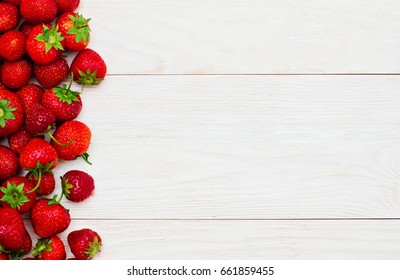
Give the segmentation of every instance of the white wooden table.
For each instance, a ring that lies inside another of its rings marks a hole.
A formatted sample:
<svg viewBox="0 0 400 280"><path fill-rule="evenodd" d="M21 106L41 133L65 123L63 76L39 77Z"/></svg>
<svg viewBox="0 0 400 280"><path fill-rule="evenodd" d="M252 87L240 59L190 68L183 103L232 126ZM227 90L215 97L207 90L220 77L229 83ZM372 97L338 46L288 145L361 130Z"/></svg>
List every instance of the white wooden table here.
<svg viewBox="0 0 400 280"><path fill-rule="evenodd" d="M56 177L71 169L82 169L92 174L96 182L96 194L81 204L65 203L73 218L70 228L61 237L65 240L70 230L89 227L99 232L105 244L96 259L397 259L400 255L400 77L400 2L396 0L219 0L140 0L128 1L82 0L78 11L91 18L92 36L90 47L98 51L108 63L108 76L100 86L87 89L83 97L84 109L79 118L92 128L93 137L90 149L92 167L82 161L62 162L56 172Z"/></svg>

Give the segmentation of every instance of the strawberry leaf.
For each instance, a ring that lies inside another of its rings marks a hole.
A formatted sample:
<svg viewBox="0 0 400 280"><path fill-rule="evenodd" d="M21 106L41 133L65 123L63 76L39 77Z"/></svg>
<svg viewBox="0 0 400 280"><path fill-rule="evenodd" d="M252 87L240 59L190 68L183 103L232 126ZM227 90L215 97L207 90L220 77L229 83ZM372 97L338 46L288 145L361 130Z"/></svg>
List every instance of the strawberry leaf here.
<svg viewBox="0 0 400 280"><path fill-rule="evenodd" d="M11 112L13 112L18 109L17 108L11 107L9 107L11 102L5 99L1 99L0 102L0 127L4 128L6 125L6 120L14 120L15 118L14 114Z"/></svg>
<svg viewBox="0 0 400 280"><path fill-rule="evenodd" d="M2 187L1 189L0 187L0 191L4 193L4 195L0 200L5 202L9 204L11 208L18 209L25 203L30 201L25 195L25 193L23 189L24 188L24 184L16 185L12 183L8 182L7 183L7 188Z"/></svg>
<svg viewBox="0 0 400 280"><path fill-rule="evenodd" d="M70 15L69 16L69 17L73 24L73 27L66 33L72 35L76 35L75 40L78 43L82 41L85 45L90 37L90 32L91 30L88 24L91 19L86 19L81 15L77 13L76 12L76 16Z"/></svg>
<svg viewBox="0 0 400 280"><path fill-rule="evenodd" d="M81 93L79 92L70 90L64 83L61 87L57 87L53 88L53 91L60 101L65 102L69 105L73 102L79 102L79 100L77 96Z"/></svg>
<svg viewBox="0 0 400 280"><path fill-rule="evenodd" d="M50 28L44 24L43 25L43 29L42 33L38 35L35 39L38 41L42 42L45 44L45 48L46 54L52 48L56 49L57 50L64 50L64 49L61 44L61 42L64 38L65 37L61 36L61 32L58 32L58 25L54 24Z"/></svg>

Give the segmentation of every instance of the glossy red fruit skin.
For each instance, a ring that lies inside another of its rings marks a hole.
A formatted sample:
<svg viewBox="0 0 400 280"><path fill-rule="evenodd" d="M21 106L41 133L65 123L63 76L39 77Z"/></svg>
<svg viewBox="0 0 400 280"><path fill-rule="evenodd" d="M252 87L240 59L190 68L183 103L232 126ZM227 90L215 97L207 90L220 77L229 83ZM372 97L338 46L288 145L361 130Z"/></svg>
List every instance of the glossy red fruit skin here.
<svg viewBox="0 0 400 280"><path fill-rule="evenodd" d="M9 61L15 61L21 59L22 57L25 53L25 45L26 39L25 35L21 32L16 30L10 30L2 35L0 38L0 55L4 58Z"/></svg>
<svg viewBox="0 0 400 280"><path fill-rule="evenodd" d="M90 39L90 30L89 26L87 22L82 26L81 24L84 22L79 22L76 27L81 33L83 30L86 37L85 41L83 37L77 42L77 34L71 34L71 30L73 30L74 26L74 22L70 17L74 18L78 18L84 21L87 21L82 15L72 12L67 12L62 14L61 14L57 20L57 23L59 27L59 30L64 38L64 45L66 50L74 52L80 51L84 49L88 46Z"/></svg>
<svg viewBox="0 0 400 280"><path fill-rule="evenodd" d="M3 145L0 145L0 182L7 180L7 179L15 176L19 173L20 169L20 166L18 158L16 154L9 148Z"/></svg>
<svg viewBox="0 0 400 280"><path fill-rule="evenodd" d="M24 254L28 254L31 251L32 247L32 240L30 235L26 230L26 233L24 237L23 248L22 246L22 251Z"/></svg>
<svg viewBox="0 0 400 280"><path fill-rule="evenodd" d="M2 2L11 4L15 6L19 6L20 4L20 0L2 0Z"/></svg>
<svg viewBox="0 0 400 280"><path fill-rule="evenodd" d="M54 174L51 172L46 172L41 175L41 181L39 186L37 190L36 191L37 195L47 195L51 194L55 190L55 186L56 184ZM25 177L31 181L35 186L38 182L38 180L34 175L32 172L28 172Z"/></svg>
<svg viewBox="0 0 400 280"><path fill-rule="evenodd" d="M30 110L26 113L25 120L25 129L30 133L33 135L42 134L50 130L50 129L55 123L56 118L54 114L50 109L45 106L38 104L36 107Z"/></svg>
<svg viewBox="0 0 400 280"><path fill-rule="evenodd" d="M11 4L5 3L0 3L0 33L3 33L10 30L14 29L18 24L20 19L20 15L18 10L17 7Z"/></svg>
<svg viewBox="0 0 400 280"><path fill-rule="evenodd" d="M58 10L58 14L61 14L67 12L72 12L76 10L80 3L80 0L56 0L57 2Z"/></svg>
<svg viewBox="0 0 400 280"><path fill-rule="evenodd" d="M32 64L26 59L22 59L17 61L5 61L1 67L0 78L1 82L8 88L13 90L17 90L28 84L32 76Z"/></svg>
<svg viewBox="0 0 400 280"><path fill-rule="evenodd" d="M0 208L0 243L5 249L14 250L18 250L23 248L25 244L26 240L26 229L20 213L16 210L11 208Z"/></svg>
<svg viewBox="0 0 400 280"><path fill-rule="evenodd" d="M57 14L57 5L56 0L20 0L20 12L22 17L28 22L34 24L48 23L52 22L55 18Z"/></svg>
<svg viewBox="0 0 400 280"><path fill-rule="evenodd" d="M42 97L42 104L50 109L55 114L57 123L61 123L75 119L80 113L82 109L82 100L79 93L76 97L79 101L71 101L70 105L68 102L61 101L54 91L54 89L50 89L45 91Z"/></svg>
<svg viewBox="0 0 400 280"><path fill-rule="evenodd" d="M42 166L47 165L51 163L49 170L53 169L57 166L58 162L58 156L56 151L53 146L43 139L34 137L25 145L20 154L20 159L19 157L21 167L25 169L36 169L38 161Z"/></svg>
<svg viewBox="0 0 400 280"><path fill-rule="evenodd" d="M63 175L62 178L63 191L67 199L74 202L80 202L85 200L91 196L95 188L94 180L92 176L85 172L78 170L70 170ZM68 186L70 187L65 187Z"/></svg>
<svg viewBox="0 0 400 280"><path fill-rule="evenodd" d="M4 127L0 125L0 137L2 137L7 136L15 132L20 128L23 123L24 119L24 112L23 107L18 97L13 93L5 89L0 89L0 104L2 100L6 100L7 103L9 103L8 108L16 108L14 109L16 110L12 111L13 117L13 119L6 119L5 121L5 125Z"/></svg>
<svg viewBox="0 0 400 280"><path fill-rule="evenodd" d="M65 246L61 239L57 236L51 236L53 237L38 240L38 242L36 246L35 246L33 250L35 257L36 260L65 260L66 258L66 253ZM47 246L44 249L43 246ZM47 244L48 245L43 245L43 244ZM39 249L42 247L42 250ZM36 249L38 248L39 250Z"/></svg>
<svg viewBox="0 0 400 280"><path fill-rule="evenodd" d="M70 70L73 75L74 81L81 84L85 84L89 85L101 83L101 80L105 78L107 72L107 68L106 64L101 56L95 51L89 48L86 48L78 53L72 62L70 68ZM81 73L86 74L89 70L92 74L96 72L95 79L87 79L81 75Z"/></svg>
<svg viewBox="0 0 400 280"><path fill-rule="evenodd" d="M25 21L23 22L22 22L18 29L20 31L24 34L26 38L27 38L29 34L35 25L29 23Z"/></svg>
<svg viewBox="0 0 400 280"><path fill-rule="evenodd" d="M69 66L66 60L60 57L54 62L50 64L34 64L33 71L35 77L42 87L49 89L57 86L66 79L69 72Z"/></svg>
<svg viewBox="0 0 400 280"><path fill-rule="evenodd" d="M22 149L29 141L32 137L32 135L26 131L27 130L23 127L22 126L19 130L12 134L7 137L8 143L11 150L17 155L19 155ZM18 163L19 165L19 160Z"/></svg>
<svg viewBox="0 0 400 280"><path fill-rule="evenodd" d="M76 259L81 260L85 260L92 259L97 253L100 249L102 244L102 239L98 233L88 228L83 228L85 229L77 230L73 231L68 234L67 239L69 245L72 253ZM90 244L94 243L98 243L98 248L91 254L87 254L89 247L90 249Z"/></svg>
<svg viewBox="0 0 400 280"><path fill-rule="evenodd" d="M42 198L37 200L31 212L31 216L32 226L34 231L39 237L43 238L47 238L56 235L65 231L70 225L71 219L69 212L60 204L53 204L49 205L50 199Z"/></svg>
<svg viewBox="0 0 400 280"><path fill-rule="evenodd" d="M44 89L42 88L38 85L31 83L28 84L17 91L16 90L16 94L19 98L22 104L25 113L31 109L32 108L41 103L41 100Z"/></svg>
<svg viewBox="0 0 400 280"><path fill-rule="evenodd" d="M22 184L24 185L23 190L24 194L29 201L30 202L25 202L18 208L14 208L21 214L23 214L29 212L32 208L35 203L37 195L35 191L30 192L35 188L35 185L25 177L16 176L11 178L10 178L3 182L1 186L2 187L7 189L7 187L8 183L13 184L16 186ZM0 201L1 206L5 208L8 207L12 207L9 203L4 201ZM4 197L4 192L0 191L0 200Z"/></svg>

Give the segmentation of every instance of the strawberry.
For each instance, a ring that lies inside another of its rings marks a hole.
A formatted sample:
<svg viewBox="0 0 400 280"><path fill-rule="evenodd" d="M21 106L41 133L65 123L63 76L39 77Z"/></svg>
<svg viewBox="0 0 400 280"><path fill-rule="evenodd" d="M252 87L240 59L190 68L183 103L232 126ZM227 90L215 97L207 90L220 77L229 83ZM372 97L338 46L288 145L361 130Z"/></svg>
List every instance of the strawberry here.
<svg viewBox="0 0 400 280"><path fill-rule="evenodd" d="M7 136L17 131L22 124L24 119L24 113L22 105L18 97L13 93L9 91L4 89L0 89L0 137Z"/></svg>
<svg viewBox="0 0 400 280"><path fill-rule="evenodd" d="M32 182L35 186L38 185L38 187L36 191L37 195L48 195L52 193L55 189L55 180L53 172L49 171L48 172L44 172L41 176L41 180L42 181L38 182L38 178L36 178L33 172L29 172L24 176Z"/></svg>
<svg viewBox="0 0 400 280"><path fill-rule="evenodd" d="M20 15L17 7L11 4L5 3L0 3L0 33L3 33L9 30L11 30L15 28L18 24L20 19Z"/></svg>
<svg viewBox="0 0 400 280"><path fill-rule="evenodd" d="M80 0L56 0L58 8L58 13L61 14L67 12L72 12L76 10L80 3Z"/></svg>
<svg viewBox="0 0 400 280"><path fill-rule="evenodd" d="M9 260L9 252L6 250L0 245L0 260Z"/></svg>
<svg viewBox="0 0 400 280"><path fill-rule="evenodd" d="M8 143L10 148L15 154L19 155L22 149L29 141L32 137L32 135L26 131L27 130L23 127L22 126L19 130L12 134L7 136Z"/></svg>
<svg viewBox="0 0 400 280"><path fill-rule="evenodd" d="M77 13L71 12L66 12L61 15L57 20L57 25L59 26L59 30L64 38L65 50L70 51L79 51L85 49L89 43L90 35L90 28L88 24L91 19L86 19L81 15Z"/></svg>
<svg viewBox="0 0 400 280"><path fill-rule="evenodd" d="M42 135L49 132L55 124L55 114L48 108L38 103L35 107L27 112L25 118L25 128L27 132L33 135Z"/></svg>
<svg viewBox="0 0 400 280"><path fill-rule="evenodd" d="M62 182L62 186L63 192L66 198L71 201L76 202L80 202L89 198L92 194L95 188L94 181L93 177L87 173L79 170L70 170L64 174L61 178Z"/></svg>
<svg viewBox="0 0 400 280"><path fill-rule="evenodd" d="M79 92L70 90L72 79L68 89L65 84L60 87L56 87L52 89L45 91L42 97L42 104L50 109L55 114L56 118L56 122L60 123L62 122L69 121L74 119L78 116L82 109L82 101Z"/></svg>
<svg viewBox="0 0 400 280"><path fill-rule="evenodd" d="M40 86L32 83L28 84L17 91L16 90L16 94L19 98L20 99L25 112L29 111L32 107L34 107L41 102L41 98L44 91Z"/></svg>
<svg viewBox="0 0 400 280"><path fill-rule="evenodd" d="M35 77L42 87L47 88L52 88L57 86L66 79L69 72L69 68L68 64L66 60L60 57L54 62L50 64L34 64L33 72Z"/></svg>
<svg viewBox="0 0 400 280"><path fill-rule="evenodd" d="M23 248L26 242L26 236L27 232L23 221L20 213L16 210L12 208L6 207L8 208L0 208L0 244L4 249L13 250L18 250Z"/></svg>
<svg viewBox="0 0 400 280"><path fill-rule="evenodd" d="M20 167L17 155L16 154L12 152L12 150L7 147L3 145L0 145L0 181L3 181L7 179L15 176L19 173Z"/></svg>
<svg viewBox="0 0 400 280"><path fill-rule="evenodd" d="M23 148L20 154L20 159L19 157L21 167L29 171L34 172L46 172L53 169L57 166L58 162L58 156L56 150L48 142L43 139L34 137L30 140Z"/></svg>
<svg viewBox="0 0 400 280"><path fill-rule="evenodd" d="M55 18L57 14L57 5L56 0L20 0L20 12L22 17L28 22L33 24L48 23L52 22Z"/></svg>
<svg viewBox="0 0 400 280"><path fill-rule="evenodd" d="M58 127L53 136L58 142L63 143L72 143L69 145L58 145L53 139L51 142L58 154L60 159L67 160L73 160L80 156L86 161L91 164L88 160L88 156L87 151L89 147L91 138L91 132L88 126L81 122L76 120L72 120L63 123Z"/></svg>
<svg viewBox="0 0 400 280"><path fill-rule="evenodd" d="M8 179L2 183L0 190L0 200L1 206L6 207L10 207L15 209L21 214L29 212L32 208L35 203L36 199L35 185L25 177L16 176Z"/></svg>
<svg viewBox="0 0 400 280"><path fill-rule="evenodd" d="M107 70L106 64L100 55L95 51L91 49L87 48L78 53L72 62L70 68L73 77L75 82L85 85L95 85L100 83L105 77Z"/></svg>
<svg viewBox="0 0 400 280"><path fill-rule="evenodd" d="M65 246L61 239L57 236L51 236L53 237L39 239L33 249L32 254L37 260L65 260L66 258L66 253Z"/></svg>
<svg viewBox="0 0 400 280"><path fill-rule="evenodd" d="M76 230L69 233L67 238L69 246L73 255L74 255L76 259L81 260L89 260L93 258L100 250L102 245L102 240L98 233L88 228L85 228L80 230Z"/></svg>
<svg viewBox="0 0 400 280"><path fill-rule="evenodd" d="M32 60L37 64L49 64L55 62L61 55L64 49L61 43L63 39L60 32L58 32L58 26L54 25L45 24L41 25L35 25L32 29L27 38L26 45L26 51Z"/></svg>
<svg viewBox="0 0 400 280"><path fill-rule="evenodd" d="M5 61L2 66L0 73L0 79L3 84L7 87L13 90L19 89L26 85L30 80L32 76L32 64L26 59L22 59L17 61Z"/></svg>
<svg viewBox="0 0 400 280"><path fill-rule="evenodd" d="M21 59L22 57L25 53L25 45L26 39L25 35L21 32L16 30L12 30L3 34L0 38L0 55L4 58L9 61L15 61Z"/></svg>
<svg viewBox="0 0 400 280"><path fill-rule="evenodd" d="M37 201L31 211L31 218L32 226L34 231L39 237L43 238L47 238L56 235L65 231L69 227L71 220L71 218L68 210L67 210L60 204L60 200L57 200L57 195L50 199L42 198ZM60 198L62 198L62 194Z"/></svg>
<svg viewBox="0 0 400 280"><path fill-rule="evenodd" d="M29 34L35 25L31 24L26 21L25 21L23 22L22 22L18 29L20 31L24 34L26 38L27 38Z"/></svg>

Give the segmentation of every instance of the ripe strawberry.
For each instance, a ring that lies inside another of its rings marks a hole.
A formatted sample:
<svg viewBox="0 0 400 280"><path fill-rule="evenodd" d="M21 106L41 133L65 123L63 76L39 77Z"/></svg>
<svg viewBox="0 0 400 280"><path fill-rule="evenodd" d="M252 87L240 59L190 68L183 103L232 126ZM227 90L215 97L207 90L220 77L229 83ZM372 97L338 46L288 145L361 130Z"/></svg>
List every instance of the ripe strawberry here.
<svg viewBox="0 0 400 280"><path fill-rule="evenodd" d="M52 89L45 91L42 97L42 104L50 109L55 114L56 118L56 122L61 123L67 121L73 120L78 116L82 109L82 101L79 92L70 90L71 82L68 89L65 84L60 87L56 87Z"/></svg>
<svg viewBox="0 0 400 280"><path fill-rule="evenodd" d="M8 179L2 183L0 190L0 200L1 206L6 207L10 207L17 210L21 214L29 212L32 208L35 203L36 199L35 185L25 177L16 176Z"/></svg>
<svg viewBox="0 0 400 280"><path fill-rule="evenodd" d="M75 82L85 85L95 85L100 83L105 77L107 70L106 64L100 55L95 51L91 49L87 48L78 53L72 62L70 68L73 77Z"/></svg>
<svg viewBox="0 0 400 280"><path fill-rule="evenodd" d="M38 103L35 107L27 112L25 118L25 128L27 132L33 135L42 135L49 132L53 127L55 123L56 118L54 113L48 108Z"/></svg>
<svg viewBox="0 0 400 280"><path fill-rule="evenodd" d="M57 5L56 0L20 0L20 12L22 17L28 22L33 24L48 23L52 22L55 18L57 14Z"/></svg>
<svg viewBox="0 0 400 280"><path fill-rule="evenodd" d="M24 34L26 38L27 38L29 34L35 25L31 24L26 21L25 21L23 22L22 22L18 29L20 31Z"/></svg>
<svg viewBox="0 0 400 280"><path fill-rule="evenodd" d="M38 178L36 178L33 172L29 172L25 175L26 179L27 177L35 186L38 185L38 187L36 191L37 195L48 195L52 193L55 189L55 183L56 185L55 178L53 172L49 171L50 172L44 172L41 176L41 180L42 181L38 182Z"/></svg>
<svg viewBox="0 0 400 280"><path fill-rule="evenodd" d="M65 12L72 12L76 10L80 3L80 0L56 0L58 7L58 14L61 14Z"/></svg>
<svg viewBox="0 0 400 280"><path fill-rule="evenodd" d="M12 177L16 176L19 173L20 167L17 155L12 152L9 148L3 145L0 145L0 182Z"/></svg>
<svg viewBox="0 0 400 280"><path fill-rule="evenodd" d="M43 238L39 239L33 249L32 254L37 260L65 260L66 258L66 252L64 244L61 239L57 236L53 236L49 238Z"/></svg>
<svg viewBox="0 0 400 280"><path fill-rule="evenodd" d="M61 55L64 49L61 42L64 39L58 31L58 26L54 25L44 24L42 25L37 25L33 27L27 38L26 45L26 51L32 60L37 64L49 64L55 62Z"/></svg>
<svg viewBox="0 0 400 280"><path fill-rule="evenodd" d="M59 199L57 202L57 196L54 196L54 198L50 200L51 199L42 198L37 201L31 211L31 218L32 226L34 231L39 237L43 238L47 238L56 235L65 231L70 225L71 219L69 212L61 205Z"/></svg>
<svg viewBox="0 0 400 280"><path fill-rule="evenodd" d="M26 39L25 35L21 32L16 30L12 30L3 34L0 38L0 55L4 58L9 61L15 61L21 59L22 57L25 53L25 45Z"/></svg>
<svg viewBox="0 0 400 280"><path fill-rule="evenodd" d="M29 111L32 107L34 107L41 102L41 98L44 91L40 86L32 83L28 84L17 91L16 90L16 94L19 98L21 102L25 112Z"/></svg>
<svg viewBox="0 0 400 280"><path fill-rule="evenodd" d="M66 60L60 57L55 62L48 64L42 65L44 64L34 64L33 72L35 77L42 87L47 88L52 88L57 86L66 79L69 72L69 68L68 64Z"/></svg>
<svg viewBox="0 0 400 280"><path fill-rule="evenodd" d="M19 155L22 149L29 141L32 137L33 136L29 133L28 133L24 127L21 127L19 130L12 134L7 136L8 143L11 150L17 155Z"/></svg>
<svg viewBox="0 0 400 280"><path fill-rule="evenodd" d="M29 171L35 172L36 171L46 172L55 168L58 163L58 156L56 150L48 142L43 139L34 137L30 140L23 148L20 154L20 159L19 157L21 167Z"/></svg>
<svg viewBox="0 0 400 280"><path fill-rule="evenodd" d="M27 232L23 221L20 213L16 210L12 208L0 208L0 244L4 249L13 250L18 250L23 248L25 244L26 240L26 236Z"/></svg>
<svg viewBox="0 0 400 280"><path fill-rule="evenodd" d="M64 38L65 50L70 51L79 51L85 49L89 43L90 35L90 28L88 24L91 19L86 19L81 15L77 13L71 12L66 12L61 15L57 20L57 25L59 26L59 30Z"/></svg>
<svg viewBox="0 0 400 280"><path fill-rule="evenodd" d="M6 32L6 31L14 29L18 24L20 19L20 15L18 9L14 5L6 3L0 3L0 33Z"/></svg>
<svg viewBox="0 0 400 280"><path fill-rule="evenodd" d="M71 201L76 202L80 202L89 198L92 194L95 188L94 181L93 177L87 173L79 170L70 170L64 174L61 178L62 182L62 186L63 192L66 198Z"/></svg>
<svg viewBox="0 0 400 280"><path fill-rule="evenodd" d="M80 230L76 230L69 233L67 238L69 246L73 255L79 260L89 260L93 258L100 250L102 245L102 240L98 233L88 228L85 228Z"/></svg>
<svg viewBox="0 0 400 280"><path fill-rule="evenodd" d="M5 89L0 89L0 137L7 136L17 131L22 124L24 119L24 113L22 105L18 97L13 93Z"/></svg>
<svg viewBox="0 0 400 280"><path fill-rule="evenodd" d="M11 89L16 90L21 88L27 84L30 80L32 76L32 64L26 59L15 61L5 61L2 66L0 74L0 79L3 84L7 87Z"/></svg>
<svg viewBox="0 0 400 280"><path fill-rule="evenodd" d="M73 143L65 146L58 145L53 139L51 142L58 154L60 159L67 160L71 160L75 159L81 155L89 164L87 151L89 147L91 138L91 132L88 126L81 122L76 120L72 120L63 123L58 127L53 136L58 142L63 143Z"/></svg>

